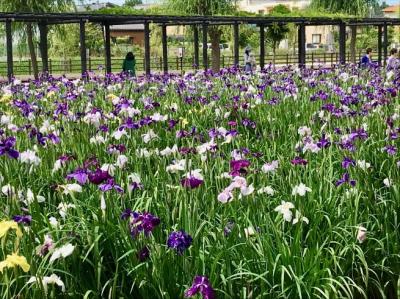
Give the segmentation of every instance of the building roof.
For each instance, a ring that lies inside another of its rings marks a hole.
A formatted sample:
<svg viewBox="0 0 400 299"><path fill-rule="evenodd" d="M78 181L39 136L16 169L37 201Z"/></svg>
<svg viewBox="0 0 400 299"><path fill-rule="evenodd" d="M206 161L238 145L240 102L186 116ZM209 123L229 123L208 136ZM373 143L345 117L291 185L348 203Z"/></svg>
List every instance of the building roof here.
<svg viewBox="0 0 400 299"><path fill-rule="evenodd" d="M126 24L122 25L111 25L110 28L111 31L144 31L144 24Z"/></svg>
<svg viewBox="0 0 400 299"><path fill-rule="evenodd" d="M384 13L392 13L399 12L400 10L400 5L393 5L391 6L390 6L384 9L383 10Z"/></svg>

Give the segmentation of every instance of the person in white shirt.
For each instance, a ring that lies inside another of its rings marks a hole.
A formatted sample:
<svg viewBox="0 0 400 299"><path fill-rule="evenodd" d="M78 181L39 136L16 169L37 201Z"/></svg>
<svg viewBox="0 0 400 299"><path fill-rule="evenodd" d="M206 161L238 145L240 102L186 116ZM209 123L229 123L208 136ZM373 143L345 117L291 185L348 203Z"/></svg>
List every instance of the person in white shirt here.
<svg viewBox="0 0 400 299"><path fill-rule="evenodd" d="M251 48L246 46L244 56L245 72L252 72L253 68L254 64L255 66L255 61L254 57L251 52Z"/></svg>
<svg viewBox="0 0 400 299"><path fill-rule="evenodd" d="M386 67L387 71L398 70L399 66L398 51L398 50L394 48L390 52L391 56L387 59L387 63Z"/></svg>

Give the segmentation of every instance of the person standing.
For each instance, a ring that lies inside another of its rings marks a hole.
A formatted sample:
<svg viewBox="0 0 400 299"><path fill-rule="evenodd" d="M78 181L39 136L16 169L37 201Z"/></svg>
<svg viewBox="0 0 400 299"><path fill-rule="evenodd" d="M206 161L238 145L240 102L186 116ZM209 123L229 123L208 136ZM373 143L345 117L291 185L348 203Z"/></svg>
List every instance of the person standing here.
<svg viewBox="0 0 400 299"><path fill-rule="evenodd" d="M399 68L398 51L396 48L393 48L390 52L391 55L390 56L387 60L387 64L386 67L387 71L397 70Z"/></svg>
<svg viewBox="0 0 400 299"><path fill-rule="evenodd" d="M245 49L244 57L245 71L246 72L252 72L253 69L254 57L252 59L251 50L251 49L248 45Z"/></svg>
<svg viewBox="0 0 400 299"><path fill-rule="evenodd" d="M134 55L132 52L128 52L125 59L124 58L122 69L125 72L129 72L132 76L136 76L135 69L136 64L136 60Z"/></svg>
<svg viewBox="0 0 400 299"><path fill-rule="evenodd" d="M360 67L365 68L371 66L372 64L371 55L372 57L372 50L371 48L367 48L366 53L361 59L360 63Z"/></svg>

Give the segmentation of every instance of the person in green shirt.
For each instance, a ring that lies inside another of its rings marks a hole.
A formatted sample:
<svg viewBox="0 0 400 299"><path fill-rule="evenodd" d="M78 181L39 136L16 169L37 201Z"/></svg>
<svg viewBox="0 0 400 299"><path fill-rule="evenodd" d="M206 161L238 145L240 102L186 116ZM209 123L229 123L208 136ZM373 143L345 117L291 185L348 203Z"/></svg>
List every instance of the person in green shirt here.
<svg viewBox="0 0 400 299"><path fill-rule="evenodd" d="M132 52L128 52L125 59L124 59L122 68L124 72L129 72L132 76L136 76L135 71L136 62L135 57Z"/></svg>

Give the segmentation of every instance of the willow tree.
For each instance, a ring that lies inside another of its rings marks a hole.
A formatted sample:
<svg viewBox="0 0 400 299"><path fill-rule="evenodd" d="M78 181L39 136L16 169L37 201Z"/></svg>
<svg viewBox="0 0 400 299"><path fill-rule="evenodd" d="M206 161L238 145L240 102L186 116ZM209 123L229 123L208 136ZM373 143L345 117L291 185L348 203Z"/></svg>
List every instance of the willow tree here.
<svg viewBox="0 0 400 299"><path fill-rule="evenodd" d="M220 15L230 15L235 13L236 9L236 0L165 0L168 8L172 12L181 15L199 15L203 16ZM220 67L220 43L221 37L223 32L221 27L213 25L214 26L208 26L208 34L210 38L211 46L212 54L211 52L212 60L212 69L215 71L219 71Z"/></svg>
<svg viewBox="0 0 400 299"><path fill-rule="evenodd" d="M317 8L322 8L332 13L343 13L359 17L365 17L369 15L371 9L377 5L378 1L376 0L312 0L312 5ZM356 61L356 49L357 27L352 25L351 30L351 39L350 44L351 60L354 64Z"/></svg>
<svg viewBox="0 0 400 299"><path fill-rule="evenodd" d="M0 10L4 12L30 13L61 12L71 10L74 8L74 0L0 0ZM38 78L38 69L37 58L35 48L35 40L36 24L31 22L27 22L23 24L17 22L14 28L19 31L26 35L32 66L33 71L35 78Z"/></svg>

